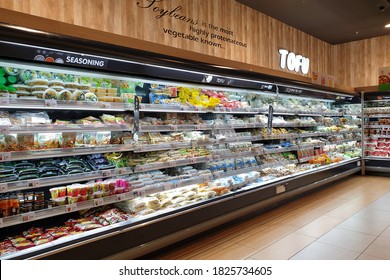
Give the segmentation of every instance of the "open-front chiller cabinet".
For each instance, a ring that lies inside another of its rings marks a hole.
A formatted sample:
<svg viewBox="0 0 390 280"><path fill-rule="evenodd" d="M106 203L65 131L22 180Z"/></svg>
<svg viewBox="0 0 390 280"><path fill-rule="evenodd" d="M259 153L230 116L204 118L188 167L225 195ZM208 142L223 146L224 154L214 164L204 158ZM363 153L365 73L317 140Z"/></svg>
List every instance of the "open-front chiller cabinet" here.
<svg viewBox="0 0 390 280"><path fill-rule="evenodd" d="M365 171L372 173L383 174L390 171L390 162L389 158L390 154L390 92L368 92L363 94L362 98L364 107L364 150L363 154L365 166Z"/></svg>
<svg viewBox="0 0 390 280"><path fill-rule="evenodd" d="M102 44L99 52L91 43L54 36L47 39L18 36L12 41L0 41L0 80L0 125L1 259L45 258L61 259L135 258L252 212L275 206L292 197L361 170L361 104L355 97L336 91L327 91L313 86L210 65L163 59L152 61L153 54L139 54L137 59L125 55L132 51ZM2 32L9 35L9 28L2 27Z"/></svg>

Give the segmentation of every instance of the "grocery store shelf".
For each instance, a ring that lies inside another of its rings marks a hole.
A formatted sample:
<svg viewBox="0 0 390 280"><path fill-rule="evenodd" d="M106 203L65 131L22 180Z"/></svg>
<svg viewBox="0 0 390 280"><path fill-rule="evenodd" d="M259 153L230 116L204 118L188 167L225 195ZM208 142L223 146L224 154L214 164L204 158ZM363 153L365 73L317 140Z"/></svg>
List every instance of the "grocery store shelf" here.
<svg viewBox="0 0 390 280"><path fill-rule="evenodd" d="M134 172L142 172L156 170L174 167L194 164L206 162L214 159L213 158L212 156L203 156L201 157L195 157L188 159L182 159L164 162L152 163L149 164L139 165L134 168Z"/></svg>
<svg viewBox="0 0 390 280"><path fill-rule="evenodd" d="M34 150L22 151L8 152L4 152L0 153L0 162L5 162L23 160L27 160L41 158L63 157L70 156L83 155L90 154L103 153L107 153L125 151L129 151L133 150L133 145L109 145L105 146L87 147L68 148L60 149Z"/></svg>
<svg viewBox="0 0 390 280"><path fill-rule="evenodd" d="M0 126L0 133L5 134L20 134L43 133L51 133L72 132L80 132L91 131L95 132L104 131L132 131L132 128L130 126L120 125L115 125L93 126L87 126L81 125L74 124L70 125L35 125L31 126L27 125L19 126Z"/></svg>
<svg viewBox="0 0 390 280"><path fill-rule="evenodd" d="M124 167L122 168L118 168L94 171L75 174L72 174L57 176L35 179L27 180L22 180L7 182L0 183L0 193L12 192L17 191L34 189L42 187L49 187L59 185L65 185L78 182L101 179L109 177L124 175L132 174L133 172L132 168L128 167Z"/></svg>
<svg viewBox="0 0 390 280"><path fill-rule="evenodd" d="M366 125L363 127L368 128L375 128L380 129L384 128L389 129L390 127L390 125Z"/></svg>
<svg viewBox="0 0 390 280"><path fill-rule="evenodd" d="M6 99L2 98L2 108L13 109L33 109L56 110L74 110L97 111L117 111L121 112L133 110L133 105L131 104L115 102L96 102L74 101L51 100L37 99L24 99L20 98L14 99L15 98Z"/></svg>
<svg viewBox="0 0 390 280"><path fill-rule="evenodd" d="M390 157L374 156L365 156L364 159L369 160L375 160L386 161L390 161Z"/></svg>
<svg viewBox="0 0 390 280"><path fill-rule="evenodd" d="M266 127L266 124L260 123L250 123L246 124L235 124L213 125L202 124L198 125L141 125L139 131L142 132L158 132L179 131L183 131L206 130L221 130L247 128L259 128Z"/></svg>
<svg viewBox="0 0 390 280"><path fill-rule="evenodd" d="M0 224L2 228L20 224L24 223L48 218L91 208L131 199L137 196L137 191L131 191L131 192L114 195L109 196L81 202L59 206L54 207L41 210L34 211L12 216L2 218Z"/></svg>
<svg viewBox="0 0 390 280"><path fill-rule="evenodd" d="M364 117L373 118L390 118L390 114L389 113L385 114L370 113L366 113L366 116Z"/></svg>
<svg viewBox="0 0 390 280"><path fill-rule="evenodd" d="M284 123L273 123L273 127L277 128L290 127L298 128L301 127L311 127L322 126L325 124L323 123L300 123L290 122L286 122Z"/></svg>

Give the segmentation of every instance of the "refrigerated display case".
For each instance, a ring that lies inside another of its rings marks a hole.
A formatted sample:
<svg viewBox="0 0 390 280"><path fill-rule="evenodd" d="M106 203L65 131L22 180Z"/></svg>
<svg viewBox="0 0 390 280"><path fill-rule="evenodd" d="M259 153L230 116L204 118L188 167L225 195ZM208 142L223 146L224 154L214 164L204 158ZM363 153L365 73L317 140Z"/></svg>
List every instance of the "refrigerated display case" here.
<svg viewBox="0 0 390 280"><path fill-rule="evenodd" d="M390 142L390 136L389 132L390 126L390 104L389 100L390 96L390 92L369 92L361 94L362 96L364 107L364 149L363 156L364 154L365 171L369 173L375 173L383 175L390 170L389 152Z"/></svg>
<svg viewBox="0 0 390 280"><path fill-rule="evenodd" d="M0 102L1 220L1 259L76 259L135 258L246 214L276 206L290 198L361 170L361 108L359 98L345 93L288 80L172 58L51 34L43 35L12 31L12 27L2 25L0 33L10 40L0 40L1 93Z"/></svg>

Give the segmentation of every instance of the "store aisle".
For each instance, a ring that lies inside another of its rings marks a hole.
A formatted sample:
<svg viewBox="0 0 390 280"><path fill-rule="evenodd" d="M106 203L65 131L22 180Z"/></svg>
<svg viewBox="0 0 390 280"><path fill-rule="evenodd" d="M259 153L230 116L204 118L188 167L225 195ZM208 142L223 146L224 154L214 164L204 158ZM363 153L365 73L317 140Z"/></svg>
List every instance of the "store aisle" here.
<svg viewBox="0 0 390 280"><path fill-rule="evenodd" d="M215 259L252 259L256 260L271 259L279 260L288 259L315 259L319 260L326 259L334 260L343 259L390 259L390 177L360 176L356 175L336 183L332 186L313 193L253 218L235 224L231 226L219 229L211 233L153 257L155 259L196 259L200 260Z"/></svg>

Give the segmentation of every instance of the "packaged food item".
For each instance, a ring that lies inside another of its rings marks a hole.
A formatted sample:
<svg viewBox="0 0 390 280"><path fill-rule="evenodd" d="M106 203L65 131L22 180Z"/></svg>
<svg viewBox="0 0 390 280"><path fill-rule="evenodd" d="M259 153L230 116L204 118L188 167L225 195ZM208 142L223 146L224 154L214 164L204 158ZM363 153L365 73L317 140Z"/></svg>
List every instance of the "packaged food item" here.
<svg viewBox="0 0 390 280"><path fill-rule="evenodd" d="M46 90L45 91L43 95L43 99L53 99L57 100L58 98L58 96L57 91L51 88L50 88Z"/></svg>
<svg viewBox="0 0 390 280"><path fill-rule="evenodd" d="M53 188L50 188L49 190L51 194L52 199L63 198L65 198L67 194L67 188L65 187L57 187Z"/></svg>
<svg viewBox="0 0 390 280"><path fill-rule="evenodd" d="M34 149L34 134L18 134L17 137L18 149L19 151L32 150Z"/></svg>
<svg viewBox="0 0 390 280"><path fill-rule="evenodd" d="M67 101L72 100L72 93L68 90L61 90L58 94L58 100L65 100Z"/></svg>
<svg viewBox="0 0 390 280"><path fill-rule="evenodd" d="M72 148L76 146L77 133L75 132L63 132L62 135L62 143L61 147L64 148Z"/></svg>
<svg viewBox="0 0 390 280"><path fill-rule="evenodd" d="M22 90L18 90L17 89L16 94L18 98L29 97L33 95L28 91Z"/></svg>
<svg viewBox="0 0 390 280"><path fill-rule="evenodd" d="M98 98L94 93L88 92L86 93L85 94L85 100L87 101L94 102L98 101Z"/></svg>
<svg viewBox="0 0 390 280"><path fill-rule="evenodd" d="M111 132L109 131L105 131L107 132L97 132L96 135L96 144L99 146L105 145L109 145L111 141Z"/></svg>
<svg viewBox="0 0 390 280"><path fill-rule="evenodd" d="M65 88L70 89L77 89L79 88L79 84L76 82L65 82L64 85Z"/></svg>
<svg viewBox="0 0 390 280"><path fill-rule="evenodd" d="M33 79L25 81L26 84L30 86L42 85L47 86L48 86L48 80L43 78L35 78L37 79Z"/></svg>
<svg viewBox="0 0 390 280"><path fill-rule="evenodd" d="M64 82L62 80L58 79L52 79L54 80L49 80L48 82L48 86L51 87L64 87Z"/></svg>
<svg viewBox="0 0 390 280"><path fill-rule="evenodd" d="M84 145L91 146L97 146L97 133L95 132L84 132L83 135L84 141ZM109 141L108 142L109 144Z"/></svg>
<svg viewBox="0 0 390 280"><path fill-rule="evenodd" d="M86 100L86 96L84 92L80 90L75 90L72 95L72 100L77 101L84 101Z"/></svg>
<svg viewBox="0 0 390 280"><path fill-rule="evenodd" d="M24 82L30 81L36 79L37 77L37 72L34 70L24 69L26 70L21 70L19 74L19 78Z"/></svg>
<svg viewBox="0 0 390 280"><path fill-rule="evenodd" d="M31 91L31 87L27 85L23 84L13 84L12 87L16 89L18 91L25 91L29 92Z"/></svg>
<svg viewBox="0 0 390 280"><path fill-rule="evenodd" d="M60 143L62 134L58 133L39 133L38 136L38 141L39 149L52 149L59 148L61 147Z"/></svg>
<svg viewBox="0 0 390 280"><path fill-rule="evenodd" d="M5 149L5 151L9 152L14 151L18 151L19 149L17 138L17 135L15 134L6 134L8 135L4 135Z"/></svg>

